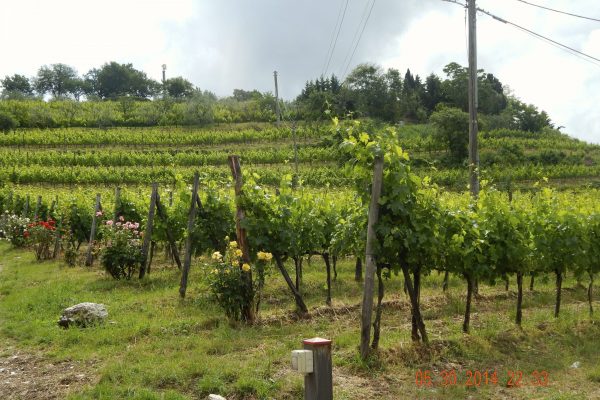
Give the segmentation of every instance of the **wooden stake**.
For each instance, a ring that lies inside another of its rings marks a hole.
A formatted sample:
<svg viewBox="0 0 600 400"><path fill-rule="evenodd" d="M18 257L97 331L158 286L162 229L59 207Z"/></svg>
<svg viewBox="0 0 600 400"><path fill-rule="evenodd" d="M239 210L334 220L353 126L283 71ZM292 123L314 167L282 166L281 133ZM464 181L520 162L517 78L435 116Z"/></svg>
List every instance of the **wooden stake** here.
<svg viewBox="0 0 600 400"><path fill-rule="evenodd" d="M361 329L361 338L360 349L361 357L364 361L368 356L370 351L370 342L371 326L373 307L374 285L374 277L376 270L376 262L374 252L376 235L374 227L378 220L379 212L379 199L381 195L383 180L383 157L378 157L375 159L371 199L369 210L367 232L366 255L366 268L364 280L364 285L362 306Z"/></svg>
<svg viewBox="0 0 600 400"><path fill-rule="evenodd" d="M116 187L115 192L115 201L114 208L113 223L114 225L117 221L119 216L118 215L119 210L121 205L121 189L120 187Z"/></svg>
<svg viewBox="0 0 600 400"><path fill-rule="evenodd" d="M243 181L239 155L229 155L228 160L229 164L235 184L236 208L236 234L238 246L242 251L242 263L250 263L250 257L249 248L247 240L246 231L242 226L242 222L245 217L245 213L238 200L242 193L242 189ZM243 283L245 288L243 296L250 303L252 303L254 298L254 290L251 270L242 274ZM242 319L248 323L253 323L255 315L253 304L245 304L242 310Z"/></svg>
<svg viewBox="0 0 600 400"><path fill-rule="evenodd" d="M168 218L165 211L161 201L159 193L157 191L156 198L156 205L158 217L160 218L165 225L165 230L171 253L177 265L179 270L182 270L182 264L179 255L179 251L168 223Z"/></svg>
<svg viewBox="0 0 600 400"><path fill-rule="evenodd" d="M153 223L155 212L156 202L156 198L158 190L158 186L157 183L152 183L152 191L150 204L149 209L148 218L144 235L142 249L142 261L139 274L139 279L143 279L145 275L147 268L148 260L148 253L152 235L153 227Z"/></svg>
<svg viewBox="0 0 600 400"><path fill-rule="evenodd" d="M89 242L85 264L87 266L92 266L93 262L93 256L92 252L93 248L93 245L95 238L97 226L97 214L101 209L101 195L97 193L95 207L93 216Z"/></svg>
<svg viewBox="0 0 600 400"><path fill-rule="evenodd" d="M30 197L27 193L26 200L23 212L23 217L25 217L26 218L28 216L30 203Z"/></svg>
<svg viewBox="0 0 600 400"><path fill-rule="evenodd" d="M37 221L40 208L41 208L42 200L42 196L40 195L39 194L37 198L36 207L34 213L34 221Z"/></svg>
<svg viewBox="0 0 600 400"><path fill-rule="evenodd" d="M197 172L194 175L191 203L188 215L187 234L183 267L179 292L181 298L185 298L189 272L191 264L192 246L192 239L191 234L193 230L196 216L196 201L199 183L199 176Z"/></svg>

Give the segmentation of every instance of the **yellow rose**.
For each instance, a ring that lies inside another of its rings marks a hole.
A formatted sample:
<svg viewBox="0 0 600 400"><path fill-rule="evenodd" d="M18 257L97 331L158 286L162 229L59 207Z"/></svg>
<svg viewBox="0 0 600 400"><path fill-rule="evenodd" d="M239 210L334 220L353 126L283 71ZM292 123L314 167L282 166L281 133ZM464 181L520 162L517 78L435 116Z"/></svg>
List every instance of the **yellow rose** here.
<svg viewBox="0 0 600 400"><path fill-rule="evenodd" d="M267 252L262 252L262 251L257 253L257 258L262 261L270 261L272 258L272 254Z"/></svg>
<svg viewBox="0 0 600 400"><path fill-rule="evenodd" d="M241 257L243 254L242 250L238 249L236 249L235 254L237 257Z"/></svg>
<svg viewBox="0 0 600 400"><path fill-rule="evenodd" d="M242 265L242 269L245 273L246 272L250 271L251 267L249 264L245 263Z"/></svg>
<svg viewBox="0 0 600 400"><path fill-rule="evenodd" d="M212 254L212 259L216 261L221 261L223 256L222 255L219 251L217 251Z"/></svg>
<svg viewBox="0 0 600 400"><path fill-rule="evenodd" d="M232 241L229 243L229 247L233 248L237 248L238 246L237 241Z"/></svg>

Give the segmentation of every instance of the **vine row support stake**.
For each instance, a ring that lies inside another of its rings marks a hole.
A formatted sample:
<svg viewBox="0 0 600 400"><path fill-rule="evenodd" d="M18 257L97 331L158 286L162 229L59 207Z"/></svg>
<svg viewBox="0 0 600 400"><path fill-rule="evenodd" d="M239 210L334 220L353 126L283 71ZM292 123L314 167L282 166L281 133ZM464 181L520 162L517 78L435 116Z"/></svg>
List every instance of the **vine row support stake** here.
<svg viewBox="0 0 600 400"><path fill-rule="evenodd" d="M236 214L236 233L237 243L242 252L242 263L250 263L250 257L249 248L247 240L246 230L242 226L242 222L245 218L245 213L240 204L239 198L242 194L242 189L243 181L239 155L229 155L228 161L233 178L235 182ZM242 275L246 293L243 295L247 298L254 298L254 290L252 276L252 271L248 271ZM253 305L246 305L242 311L242 319L249 323L253 323L255 316Z"/></svg>
<svg viewBox="0 0 600 400"><path fill-rule="evenodd" d="M168 218L166 212L160 199L159 193L157 191L156 198L156 207L158 216L162 221L165 225L165 229L167 240L169 244L173 257L177 265L179 270L182 270L182 264L180 258L178 249L171 230L169 226Z"/></svg>
<svg viewBox="0 0 600 400"><path fill-rule="evenodd" d="M140 268L139 279L143 279L147 270L149 273L148 254L149 246L150 246L153 229L153 222L155 213L156 203L156 198L158 190L158 186L157 183L152 183L152 191L149 209L148 218L145 229L142 248L142 262Z"/></svg>
<svg viewBox="0 0 600 400"><path fill-rule="evenodd" d="M368 356L370 351L370 338L373 307L374 285L374 278L376 270L376 262L374 252L376 237L374 228L378 220L379 214L379 200L381 195L383 175L383 158L379 156L375 158L371 198L369 209L367 231L366 254L366 267L364 279L364 287L361 314L361 334L360 351L361 357L364 361Z"/></svg>
<svg viewBox="0 0 600 400"><path fill-rule="evenodd" d="M24 207L23 214L22 216L26 218L28 217L30 204L30 195L28 194L27 193L25 205Z"/></svg>
<svg viewBox="0 0 600 400"><path fill-rule="evenodd" d="M198 193L199 181L199 175L197 171L194 175L194 179L192 192L190 209L188 214L187 235L186 240L184 260L179 292L181 298L185 298L187 287L188 277L191 264L192 246L192 239L191 234L194 227L196 216L196 205Z"/></svg>
<svg viewBox="0 0 600 400"><path fill-rule="evenodd" d="M37 199L36 206L34 214L34 221L38 221L37 220L39 216L39 212L41 207L42 201L42 196L40 195L38 195Z"/></svg>
<svg viewBox="0 0 600 400"><path fill-rule="evenodd" d="M98 212L102 210L101 203L101 195L97 193L94 212L92 220L92 224L87 252L85 264L87 266L92 266L93 262L93 256L92 252L97 228L97 216Z"/></svg>
<svg viewBox="0 0 600 400"><path fill-rule="evenodd" d="M120 209L121 204L121 188L116 186L115 193L114 213L113 218L113 223L114 225L117 221L119 216L118 213Z"/></svg>

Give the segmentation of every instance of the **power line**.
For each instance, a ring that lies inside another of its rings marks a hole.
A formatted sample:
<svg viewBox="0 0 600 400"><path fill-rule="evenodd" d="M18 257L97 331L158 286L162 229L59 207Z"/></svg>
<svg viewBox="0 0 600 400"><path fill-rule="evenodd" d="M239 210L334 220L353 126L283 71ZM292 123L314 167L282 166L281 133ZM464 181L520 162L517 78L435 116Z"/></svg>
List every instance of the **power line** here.
<svg viewBox="0 0 600 400"><path fill-rule="evenodd" d="M477 7L477 10L485 14L502 23L510 25L519 29L542 40L547 42L560 48L591 63L600 67L600 59L597 58L568 46L547 37L514 23L499 17L487 11Z"/></svg>
<svg viewBox="0 0 600 400"><path fill-rule="evenodd" d="M600 19L593 18L567 12L551 8L536 4L523 0L515 0L522 3L532 6L551 11L575 17L589 20L593 21L600 22Z"/></svg>
<svg viewBox="0 0 600 400"><path fill-rule="evenodd" d="M330 41L326 54L325 60L323 66L321 70L322 71L321 75L324 75L324 72L326 67L333 43L337 29L343 9L344 0L340 0L340 6L338 12L338 13L334 27L331 33Z"/></svg>
<svg viewBox="0 0 600 400"><path fill-rule="evenodd" d="M330 43L330 46L328 52L328 58L324 69L322 75L326 75L336 47L339 36L344 20L348 6L350 0L346 0L345 5L343 9L343 14L341 6L338 14L338 18L336 22ZM341 19L339 18L341 13ZM339 4L342 5L343 3Z"/></svg>
<svg viewBox="0 0 600 400"><path fill-rule="evenodd" d="M464 4L458 1L454 0L442 0L442 1L451 3L459 5L465 8L467 7L466 4Z"/></svg>
<svg viewBox="0 0 600 400"><path fill-rule="evenodd" d="M339 72L339 74L341 77L344 70L344 67L346 64L350 56L355 42L358 36L360 31L360 27L361 27L365 19L368 12L368 7L369 3L367 1L364 8L356 30L350 43L350 46L342 63Z"/></svg>
<svg viewBox="0 0 600 400"><path fill-rule="evenodd" d="M507 20L497 16L481 8L477 8L478 11L483 13L502 23L510 25L545 42L570 53L571 54L580 58L590 63L600 67L600 59L587 54L563 44L526 28ZM460 5L461 7L465 7L465 5L455 0L440 0L442 1Z"/></svg>
<svg viewBox="0 0 600 400"><path fill-rule="evenodd" d="M351 64L352 59L357 49L369 20L375 4L377 0L373 0L367 16L362 27L362 29L351 54L342 76L345 76Z"/></svg>

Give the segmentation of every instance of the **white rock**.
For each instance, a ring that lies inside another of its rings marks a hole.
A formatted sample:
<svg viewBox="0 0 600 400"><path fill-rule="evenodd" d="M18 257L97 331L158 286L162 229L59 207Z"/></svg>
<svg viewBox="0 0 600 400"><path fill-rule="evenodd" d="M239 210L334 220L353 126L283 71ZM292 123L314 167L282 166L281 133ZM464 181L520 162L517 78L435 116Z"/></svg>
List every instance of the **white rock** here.
<svg viewBox="0 0 600 400"><path fill-rule="evenodd" d="M226 398L219 395L213 394L209 394L208 399L209 400L226 400Z"/></svg>
<svg viewBox="0 0 600 400"><path fill-rule="evenodd" d="M573 363L570 367L570 368L574 368L575 369L580 368L581 364L579 361L577 361Z"/></svg>
<svg viewBox="0 0 600 400"><path fill-rule="evenodd" d="M62 327L67 328L72 325L76 325L80 327L84 327L102 322L107 318L108 314L106 308L103 304L99 304L86 302L85 303L81 303L65 309L58 323Z"/></svg>

